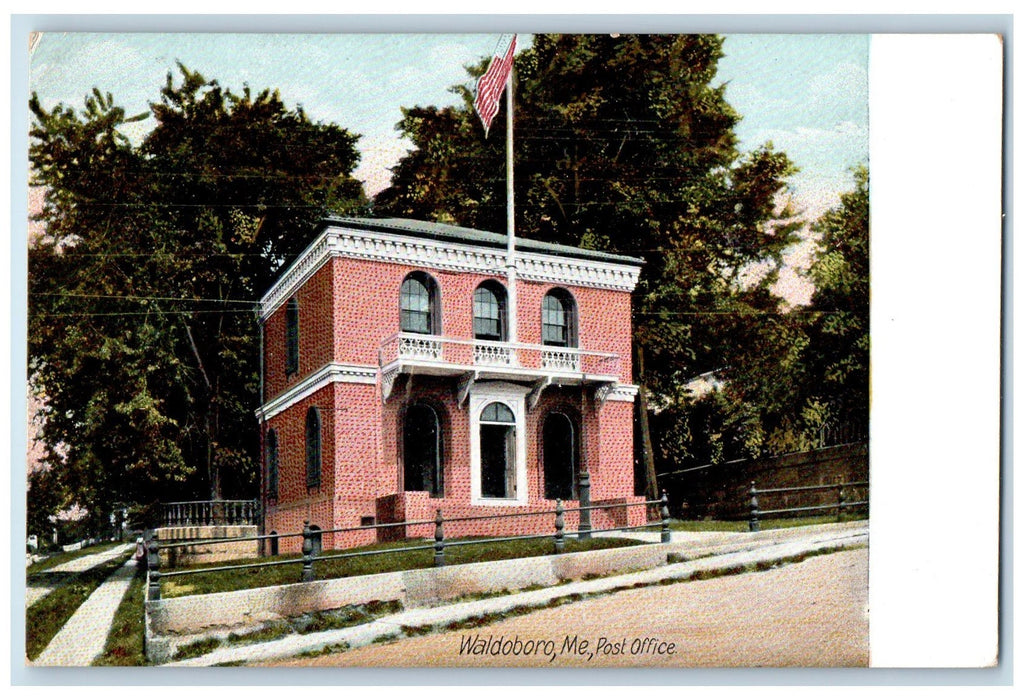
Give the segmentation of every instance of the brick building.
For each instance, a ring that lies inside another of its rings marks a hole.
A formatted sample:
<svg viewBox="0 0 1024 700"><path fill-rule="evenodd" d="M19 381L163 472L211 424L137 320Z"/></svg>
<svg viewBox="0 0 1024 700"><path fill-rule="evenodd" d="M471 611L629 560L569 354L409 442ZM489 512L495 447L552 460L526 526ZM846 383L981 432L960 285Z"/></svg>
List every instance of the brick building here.
<svg viewBox="0 0 1024 700"><path fill-rule="evenodd" d="M514 270L508 272L507 236L446 225L399 219L327 218L313 242L282 275L261 301L263 348L263 404L258 412L263 442L265 531L282 533L300 531L305 520L323 529L433 519L438 507L447 518L552 509L559 498L569 507L578 505L580 474L589 474L593 528L641 524L645 509L614 507L643 500L633 495L633 400L637 390L631 382L630 293L636 284L642 260L521 239L516 242ZM552 532L551 515L448 523L445 536ZM324 549L353 546L374 541L374 530L323 535ZM381 538L431 536L432 524L382 530ZM299 547L297 539L281 540L282 549ZM576 527L577 513L566 514L567 527Z"/></svg>

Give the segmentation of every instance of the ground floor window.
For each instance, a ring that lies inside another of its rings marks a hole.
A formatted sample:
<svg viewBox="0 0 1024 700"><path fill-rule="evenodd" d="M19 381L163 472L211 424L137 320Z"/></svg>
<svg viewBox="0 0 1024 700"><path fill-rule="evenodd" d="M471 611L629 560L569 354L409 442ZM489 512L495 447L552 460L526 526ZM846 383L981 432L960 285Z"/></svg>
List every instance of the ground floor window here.
<svg viewBox="0 0 1024 700"><path fill-rule="evenodd" d="M552 412L547 415L543 423L542 432L542 443L545 499L575 500L576 492L579 458L579 431L576 423L566 412Z"/></svg>
<svg viewBox="0 0 1024 700"><path fill-rule="evenodd" d="M469 391L469 402L471 465L471 504L484 506L525 505L529 499L527 483L525 418L526 412L526 398L529 388L507 382L495 381L491 382L477 382Z"/></svg>
<svg viewBox="0 0 1024 700"><path fill-rule="evenodd" d="M514 416L510 408L502 403L494 402L486 406L481 415L480 424L481 493L485 498L515 498L516 493L515 467L516 463L515 444L516 429Z"/></svg>
<svg viewBox="0 0 1024 700"><path fill-rule="evenodd" d="M440 417L434 408L426 404L417 403L408 407L405 414L403 428L403 474L405 491L426 491L437 497L443 496L442 433Z"/></svg>

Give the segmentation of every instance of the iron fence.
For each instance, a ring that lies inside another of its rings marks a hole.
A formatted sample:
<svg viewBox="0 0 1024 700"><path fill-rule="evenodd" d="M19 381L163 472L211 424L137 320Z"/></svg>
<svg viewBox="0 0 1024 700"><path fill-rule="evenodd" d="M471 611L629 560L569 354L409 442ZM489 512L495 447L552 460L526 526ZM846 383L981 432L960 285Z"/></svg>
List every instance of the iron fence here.
<svg viewBox="0 0 1024 700"><path fill-rule="evenodd" d="M433 566L445 566L445 551L453 547L525 540L552 539L554 554L564 553L566 537L574 535L579 539L589 539L594 533L628 531L660 527L660 543L671 543L671 531L669 525L668 496L663 492L661 498L637 503L603 504L565 508L559 498L554 509L505 514L443 518L441 509L437 509L435 519L366 525L321 530L306 521L301 532L214 539L188 540L162 544L154 531L148 532L146 541L147 583L147 599L160 600L160 582L165 578L258 568L302 564L300 582L311 582L315 579L314 562L328 561L393 553L433 550ZM174 571L160 571L160 550L206 545L273 540L302 537L301 558L208 567ZM434 524L433 543L404 547L321 554L317 545L325 534L364 531ZM459 540L446 540L444 533L444 523L518 518L553 514L554 533ZM643 525L596 529L590 527L590 511L598 509L641 507L645 508L659 505L660 520L651 521ZM580 515L580 523L577 531L566 531L564 514L577 511Z"/></svg>
<svg viewBox="0 0 1024 700"><path fill-rule="evenodd" d="M846 489L853 488L865 488L869 486L869 481L846 482L833 484L763 489L756 488L756 482L751 481L749 492L749 531L754 532L760 531L760 517L766 515L776 515L788 513L835 510L837 522L841 522L845 514L851 509L869 504L868 499L853 501L846 500ZM759 507L758 495L764 495L832 490L836 492L836 501L818 505L782 508L764 510Z"/></svg>

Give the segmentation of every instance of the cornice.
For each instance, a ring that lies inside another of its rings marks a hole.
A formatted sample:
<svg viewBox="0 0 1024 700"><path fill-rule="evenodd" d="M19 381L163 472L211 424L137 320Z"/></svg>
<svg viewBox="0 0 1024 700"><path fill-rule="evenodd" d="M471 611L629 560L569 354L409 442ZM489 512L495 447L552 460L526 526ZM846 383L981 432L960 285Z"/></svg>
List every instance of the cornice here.
<svg viewBox="0 0 1024 700"><path fill-rule="evenodd" d="M639 389L638 385L632 385L616 384L611 390L604 400L609 401L622 401L633 402L636 395Z"/></svg>
<svg viewBox="0 0 1024 700"><path fill-rule="evenodd" d="M352 365L337 363L329 363L288 390L262 406L256 413L261 422L268 420L332 383L349 383L375 385L377 380L378 367L370 365Z"/></svg>
<svg viewBox="0 0 1024 700"><path fill-rule="evenodd" d="M264 297L261 303L261 319L265 320L331 257L343 257L458 272L471 272L490 275L503 273L506 268L506 250L492 247L435 241L430 239L330 226L298 258ZM569 286L586 287L631 292L636 286L640 270L639 266L528 252L516 252L517 274L520 279Z"/></svg>

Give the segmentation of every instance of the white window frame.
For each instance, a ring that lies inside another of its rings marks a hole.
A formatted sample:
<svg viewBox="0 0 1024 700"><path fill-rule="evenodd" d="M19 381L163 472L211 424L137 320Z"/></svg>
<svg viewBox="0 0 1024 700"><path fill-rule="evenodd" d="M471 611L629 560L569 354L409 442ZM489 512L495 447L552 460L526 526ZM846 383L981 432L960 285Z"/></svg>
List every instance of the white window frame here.
<svg viewBox="0 0 1024 700"><path fill-rule="evenodd" d="M530 388L504 382L477 382L470 391L469 400L471 471L471 505L482 506L515 506L526 505L529 500L527 483L526 454L526 397ZM515 431L515 474L516 494L515 498L501 498L483 497L482 492L480 431L482 410L493 401L505 404L513 412Z"/></svg>

